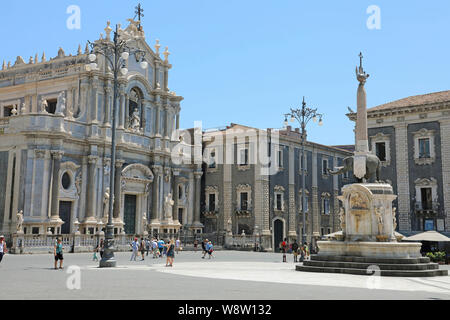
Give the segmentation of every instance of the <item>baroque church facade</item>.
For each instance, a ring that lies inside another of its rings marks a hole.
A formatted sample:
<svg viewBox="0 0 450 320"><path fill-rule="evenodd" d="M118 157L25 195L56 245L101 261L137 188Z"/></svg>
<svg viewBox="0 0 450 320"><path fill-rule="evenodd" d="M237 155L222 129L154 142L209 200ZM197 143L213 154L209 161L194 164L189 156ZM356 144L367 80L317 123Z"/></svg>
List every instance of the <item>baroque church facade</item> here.
<svg viewBox="0 0 450 320"><path fill-rule="evenodd" d="M168 80L171 67L167 46L161 59L159 40L152 49L146 42L144 30L129 18L130 24L126 29L118 28L119 37L130 41L130 48L145 51L144 59L148 64L148 69L141 69L139 62L143 57L130 55L126 62L127 74L119 74L118 83L119 96L117 100L118 111L116 141L117 145L116 162L111 164L112 113L114 77L104 58L98 56L98 67L93 69L88 67L89 46L83 52L80 46L76 55L68 55L60 48L57 57L47 60L44 53L40 62L37 55L27 62L20 56L13 65L4 63L0 75L0 182L0 233L13 234L20 219L25 234L100 234L105 227L108 216L108 198L113 196L115 203L113 217L115 234L176 233L181 227L196 232L201 230L200 215L197 204L201 190L201 165L177 165L172 162L171 150L179 142L176 133L179 128L181 97L168 89ZM110 22L95 44L102 44L112 41ZM114 195L109 195L110 175L114 169L116 180Z"/></svg>

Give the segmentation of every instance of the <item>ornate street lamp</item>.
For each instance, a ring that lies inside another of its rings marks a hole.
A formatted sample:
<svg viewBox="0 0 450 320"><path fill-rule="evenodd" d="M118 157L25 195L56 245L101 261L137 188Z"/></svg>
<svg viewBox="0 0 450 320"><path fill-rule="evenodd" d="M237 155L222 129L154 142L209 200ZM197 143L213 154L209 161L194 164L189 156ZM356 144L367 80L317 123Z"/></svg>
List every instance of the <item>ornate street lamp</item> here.
<svg viewBox="0 0 450 320"><path fill-rule="evenodd" d="M116 28L113 41L103 41L94 43L88 42L91 47L91 52L88 56L89 63L85 66L87 71L97 70L97 55L101 55L105 57L105 62L109 64L114 76L113 84L114 88L113 99L112 122L111 160L111 165L114 166L116 161L116 136L117 100L119 95L118 90L118 82L119 72L123 77L129 72L125 65L130 55L137 54L140 56L140 66L144 69L148 68L148 63L144 60L145 56L145 51L138 49L131 50L128 45L133 39L120 39L118 32L118 24ZM106 227L106 232L104 244L104 254L99 264L100 268L107 267L116 267L116 262L114 255L114 237L113 232L114 228L113 221L113 207L115 204L113 200L115 187L115 170L110 170L110 190L108 220Z"/></svg>
<svg viewBox="0 0 450 320"><path fill-rule="evenodd" d="M306 106L305 98L303 96L302 109L290 109L290 113L285 114L285 119L284 123L286 127L288 124L288 117L292 123L297 120L301 126L302 131L301 134L301 155L302 159L300 164L302 175L302 219L303 225L302 240L302 244L306 244L306 214L305 209L306 205L306 194L305 190L306 186L306 181L305 172L307 171L306 167L305 154L306 128L307 125L312 118L313 122L318 122L318 126L323 126L323 114L318 113L317 109L313 109Z"/></svg>

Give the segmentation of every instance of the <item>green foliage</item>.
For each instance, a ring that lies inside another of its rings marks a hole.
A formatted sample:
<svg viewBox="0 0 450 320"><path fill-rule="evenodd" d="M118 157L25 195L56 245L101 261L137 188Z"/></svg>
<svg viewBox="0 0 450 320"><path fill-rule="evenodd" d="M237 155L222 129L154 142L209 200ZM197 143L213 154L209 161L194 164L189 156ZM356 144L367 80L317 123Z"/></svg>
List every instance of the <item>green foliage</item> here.
<svg viewBox="0 0 450 320"><path fill-rule="evenodd" d="M426 252L426 257L429 257L432 262L441 262L445 261L446 254L444 253L446 252L438 252L432 253L434 252L428 252L427 254Z"/></svg>

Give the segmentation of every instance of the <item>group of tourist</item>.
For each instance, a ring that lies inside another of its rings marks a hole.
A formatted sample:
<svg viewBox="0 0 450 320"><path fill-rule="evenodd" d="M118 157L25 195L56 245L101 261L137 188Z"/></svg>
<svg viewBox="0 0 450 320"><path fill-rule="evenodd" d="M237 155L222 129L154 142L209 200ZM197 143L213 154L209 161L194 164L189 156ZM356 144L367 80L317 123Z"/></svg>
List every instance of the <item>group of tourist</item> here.
<svg viewBox="0 0 450 320"><path fill-rule="evenodd" d="M172 267L174 259L175 253L179 253L182 249L181 246L181 242L179 239L175 240L169 240L166 242L162 239L153 238L152 240L141 238L140 241L136 237L130 245L132 249L132 253L130 261L135 261L140 252L142 262L145 258L145 254L148 257L150 250L153 257L153 259L158 258L163 258L163 256L166 256L166 266Z"/></svg>
<svg viewBox="0 0 450 320"><path fill-rule="evenodd" d="M299 245L295 239L293 243L289 244L286 238L285 237L284 241L280 242L279 247L283 255L283 262L287 262L286 253L292 253L294 258L294 262L302 262L306 259L309 259L310 255L309 247L307 243L302 244L304 245ZM297 258L300 256L300 259Z"/></svg>
<svg viewBox="0 0 450 320"><path fill-rule="evenodd" d="M203 254L202 259L204 259L207 253L209 257L210 260L212 256L213 258L213 251L214 251L212 242L207 239L203 239L205 240L202 243L202 248Z"/></svg>

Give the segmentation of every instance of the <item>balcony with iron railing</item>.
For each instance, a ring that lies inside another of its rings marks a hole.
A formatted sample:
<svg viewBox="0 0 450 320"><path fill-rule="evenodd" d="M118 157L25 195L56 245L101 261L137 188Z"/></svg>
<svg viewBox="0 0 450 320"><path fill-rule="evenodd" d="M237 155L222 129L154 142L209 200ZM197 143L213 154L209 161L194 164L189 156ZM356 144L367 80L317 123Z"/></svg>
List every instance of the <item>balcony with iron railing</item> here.
<svg viewBox="0 0 450 320"><path fill-rule="evenodd" d="M416 201L415 204L415 209L416 213L423 214L437 214L439 210L439 203L436 201L426 202Z"/></svg>

